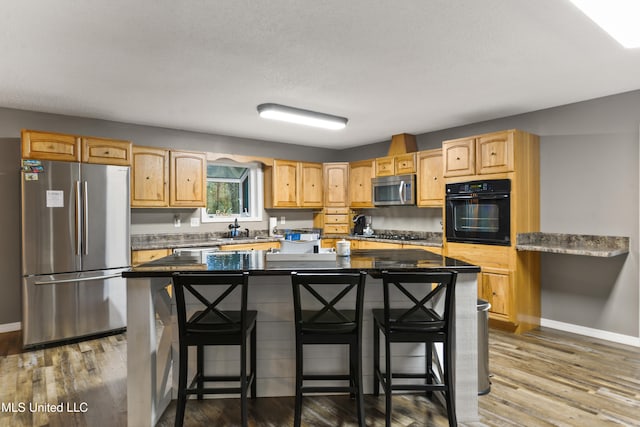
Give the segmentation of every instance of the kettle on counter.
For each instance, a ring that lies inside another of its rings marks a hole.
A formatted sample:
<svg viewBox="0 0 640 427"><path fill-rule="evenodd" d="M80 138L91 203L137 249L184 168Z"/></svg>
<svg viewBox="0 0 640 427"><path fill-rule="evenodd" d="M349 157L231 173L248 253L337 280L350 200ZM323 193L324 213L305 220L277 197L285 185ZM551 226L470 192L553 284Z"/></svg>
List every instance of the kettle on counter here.
<svg viewBox="0 0 640 427"><path fill-rule="evenodd" d="M358 214L353 217L353 222L355 223L353 233L355 235L363 235L365 226L366 224L366 219L365 215L359 214Z"/></svg>

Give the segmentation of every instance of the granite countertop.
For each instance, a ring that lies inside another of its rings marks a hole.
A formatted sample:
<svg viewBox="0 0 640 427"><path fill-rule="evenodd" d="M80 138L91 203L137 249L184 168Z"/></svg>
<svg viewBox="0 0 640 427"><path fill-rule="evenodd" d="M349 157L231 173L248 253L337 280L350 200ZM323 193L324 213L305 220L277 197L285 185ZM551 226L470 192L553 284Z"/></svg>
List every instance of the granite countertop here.
<svg viewBox="0 0 640 427"><path fill-rule="evenodd" d="M326 234L322 236L322 238L333 239L359 240L364 241L372 241L384 243L409 244L419 246L437 247L441 248L443 244L442 232L423 232L419 233L417 232L411 234L411 239L403 238L394 239L392 238L382 238L376 235L371 236L355 235L331 234Z"/></svg>
<svg viewBox="0 0 640 427"><path fill-rule="evenodd" d="M612 257L625 254L629 252L629 237L609 236L587 235L552 233L535 232L517 234L516 249L523 251L531 251L590 256L603 257Z"/></svg>
<svg viewBox="0 0 640 427"><path fill-rule="evenodd" d="M480 267L419 249L375 249L371 250L352 250L350 257L339 257L331 261L266 261L266 251L231 251L213 252L196 255L183 255L175 254L135 267L128 271L123 273L123 277L163 277L168 276L177 271L248 271L253 275L279 275L288 274L293 271L320 270L328 272L355 271L365 271L374 275L385 269L412 271L447 270L454 270L467 273L476 273L480 271Z"/></svg>
<svg viewBox="0 0 640 427"><path fill-rule="evenodd" d="M248 237L244 237L226 238L221 235L226 233L215 232L203 233L193 233L171 234L167 233L157 234L131 235L131 250L161 249L170 249L192 247L210 247L233 244L243 244L261 242L272 242L279 241L281 238L271 237L265 234L255 234Z"/></svg>
<svg viewBox="0 0 640 427"><path fill-rule="evenodd" d="M203 233L192 233L172 234L168 233L135 235L131 235L131 250L170 249L192 247L213 247L222 245L243 244L262 242L278 242L283 237L272 237L260 231L247 237L223 238L224 232L205 232ZM442 247L442 232L413 232L410 239L398 239L382 238L374 236L370 237L339 234L325 234L320 238L330 239L364 240L388 243L409 244L419 246ZM393 230L385 230L385 234L401 234L408 235L407 233Z"/></svg>

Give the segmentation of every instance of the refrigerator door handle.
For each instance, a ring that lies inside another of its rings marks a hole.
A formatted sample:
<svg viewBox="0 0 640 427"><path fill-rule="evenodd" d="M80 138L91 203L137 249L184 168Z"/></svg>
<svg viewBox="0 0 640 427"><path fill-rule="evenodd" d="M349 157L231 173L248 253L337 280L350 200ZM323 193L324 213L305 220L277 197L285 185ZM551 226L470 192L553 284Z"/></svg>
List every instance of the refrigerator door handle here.
<svg viewBox="0 0 640 427"><path fill-rule="evenodd" d="M92 277L86 278L79 278L65 279L46 281L38 281L34 282L34 285L48 285L59 284L79 282L88 281L93 281L102 280L121 277L121 273L113 274L109 275Z"/></svg>
<svg viewBox="0 0 640 427"><path fill-rule="evenodd" d="M80 196L81 198L80 191L80 181L76 181L75 208L75 239L76 249L75 251L76 255L80 255L81 247L81 236L80 223L81 209L80 202L81 204Z"/></svg>
<svg viewBox="0 0 640 427"><path fill-rule="evenodd" d="M84 181L84 210L83 214L84 224L84 234L83 238L84 254L88 256L89 250L89 221L88 214L89 210L88 191L88 185L87 181Z"/></svg>

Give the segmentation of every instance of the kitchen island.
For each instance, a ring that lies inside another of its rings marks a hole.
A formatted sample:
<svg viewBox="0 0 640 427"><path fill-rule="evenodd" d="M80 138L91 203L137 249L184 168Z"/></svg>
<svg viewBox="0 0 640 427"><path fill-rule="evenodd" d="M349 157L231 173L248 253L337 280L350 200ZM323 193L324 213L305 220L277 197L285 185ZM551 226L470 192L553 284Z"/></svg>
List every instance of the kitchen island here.
<svg viewBox="0 0 640 427"><path fill-rule="evenodd" d="M353 250L350 257L339 257L331 261L268 261L266 252L260 251L216 252L193 255L172 255L134 268L122 274L127 280L127 311L128 319L127 380L128 426L154 426L175 394L173 385L177 383L177 349L177 327L169 287L171 274L176 271L249 272L249 309L258 310L257 343L258 373L257 378L258 396L294 396L295 355L292 298L289 274L293 271L357 272L365 270L368 274L365 295L363 377L365 392L370 393L373 385L372 364L371 308L383 307L381 280L378 273L383 270L428 271L458 271L455 308L455 350L454 365L457 415L460 422L478 421L477 390L477 321L476 308L478 267L426 251L414 249L381 249L377 250ZM321 346L321 351L311 352L310 360L306 365L319 372L335 369L347 357L345 349ZM424 345L409 345L394 351L395 364L403 363L407 369L423 369ZM230 372L238 368L236 353L223 349L222 353L205 354L207 368Z"/></svg>

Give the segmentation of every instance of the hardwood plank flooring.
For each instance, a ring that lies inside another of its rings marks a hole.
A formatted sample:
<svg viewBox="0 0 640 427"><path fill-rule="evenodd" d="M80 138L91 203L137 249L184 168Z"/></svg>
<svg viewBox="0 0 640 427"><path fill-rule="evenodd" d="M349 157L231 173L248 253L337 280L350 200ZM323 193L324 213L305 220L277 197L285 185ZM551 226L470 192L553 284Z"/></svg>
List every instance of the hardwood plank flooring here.
<svg viewBox="0 0 640 427"><path fill-rule="evenodd" d="M465 425L472 427L535 426L604 426L611 425L640 426L640 349L548 329L541 329L518 336L495 330L490 331L490 366L493 377L491 392L479 398L480 422ZM21 352L19 333L0 334L0 402L3 406L0 416L0 426L126 426L126 335L122 334L84 342L25 352ZM303 425L317 427L356 426L355 402L345 396L318 396L304 399ZM393 425L401 427L448 426L445 412L441 405L418 395L394 395ZM211 399L188 402L184 426L238 426L240 421L239 399ZM249 402L250 426L271 427L290 426L293 422L293 397L259 398ZM367 426L383 426L384 397L365 396ZM175 412L175 402L171 403L159 421L159 426L172 426ZM64 412L31 411L29 405L42 404L57 405L64 405Z"/></svg>

